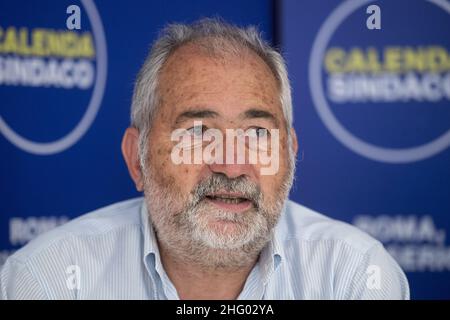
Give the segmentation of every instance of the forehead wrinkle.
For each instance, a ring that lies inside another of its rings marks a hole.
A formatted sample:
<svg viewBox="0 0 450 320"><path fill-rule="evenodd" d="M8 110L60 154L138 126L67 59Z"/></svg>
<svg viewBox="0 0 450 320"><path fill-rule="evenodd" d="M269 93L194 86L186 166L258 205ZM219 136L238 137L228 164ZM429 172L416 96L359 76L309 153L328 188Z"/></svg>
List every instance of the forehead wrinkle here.
<svg viewBox="0 0 450 320"><path fill-rule="evenodd" d="M277 81L270 69L258 55L251 52L247 53L246 57L239 57L235 59L222 57L206 56L199 50L192 46L185 45L179 48L171 55L161 71L160 82L158 88L161 95L161 105L173 106L191 103L196 104L208 104L208 96L226 93L228 85L240 90L239 94L250 95L248 101L253 101L254 105L266 105L281 109L279 103L279 95ZM228 72L224 72L228 65L242 65L232 72L238 72L244 68L252 68L252 77L243 79L238 76L227 79ZM211 85L211 69L219 78L223 73L225 78L220 78L221 84L217 86ZM191 58L197 58L204 56L208 61L203 65L197 60L191 64ZM201 101L203 97L206 101ZM241 85L242 81L246 82Z"/></svg>

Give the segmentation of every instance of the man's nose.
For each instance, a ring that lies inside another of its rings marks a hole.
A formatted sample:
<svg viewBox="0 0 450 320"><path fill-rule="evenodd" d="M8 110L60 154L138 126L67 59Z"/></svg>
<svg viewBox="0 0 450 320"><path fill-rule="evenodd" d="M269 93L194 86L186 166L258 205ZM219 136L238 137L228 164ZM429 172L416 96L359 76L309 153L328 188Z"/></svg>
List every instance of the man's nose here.
<svg viewBox="0 0 450 320"><path fill-rule="evenodd" d="M236 178L241 176L245 176L250 177L251 175L252 170L251 165L247 164L229 164L223 163L225 164L210 164L209 167L212 172L225 174L227 177L231 179Z"/></svg>
<svg viewBox="0 0 450 320"><path fill-rule="evenodd" d="M247 151L244 145L242 139L238 144L238 140L231 141L235 138L230 138L228 136L222 146L222 157L219 162L214 162L209 165L210 170L215 173L221 173L226 175L230 179L239 177L240 176L244 176L251 177L253 166L249 163Z"/></svg>

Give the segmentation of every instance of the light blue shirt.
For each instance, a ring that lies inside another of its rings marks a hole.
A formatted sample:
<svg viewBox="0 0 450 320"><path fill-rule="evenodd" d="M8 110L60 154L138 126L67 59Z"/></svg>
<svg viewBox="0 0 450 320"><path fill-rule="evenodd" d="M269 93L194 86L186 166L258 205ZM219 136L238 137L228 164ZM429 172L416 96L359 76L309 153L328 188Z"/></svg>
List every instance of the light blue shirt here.
<svg viewBox="0 0 450 320"><path fill-rule="evenodd" d="M145 201L140 198L117 203L82 216L37 238L11 256L1 270L0 285L2 299L178 299L177 291L162 266L154 231L149 221ZM404 273L379 242L352 226L326 217L291 201L287 201L272 238L261 253L258 261L247 278L239 299L409 299L409 287Z"/></svg>

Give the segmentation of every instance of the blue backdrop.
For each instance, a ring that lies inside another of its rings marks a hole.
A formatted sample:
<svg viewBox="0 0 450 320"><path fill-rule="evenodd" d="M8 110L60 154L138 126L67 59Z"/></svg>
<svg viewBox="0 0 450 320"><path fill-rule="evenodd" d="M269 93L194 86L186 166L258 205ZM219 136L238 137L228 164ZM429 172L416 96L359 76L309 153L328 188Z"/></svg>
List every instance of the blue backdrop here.
<svg viewBox="0 0 450 320"><path fill-rule="evenodd" d="M0 2L0 266L7 256L37 235L81 214L114 202L137 196L120 153L121 137L129 122L129 110L134 78L160 28L169 22L188 22L204 16L217 15L240 25L257 24L268 40L282 47L287 59L293 89L295 122L300 141L300 151L296 184L291 196L294 200L330 216L353 223L380 239L407 272L413 298L450 298L450 250L446 235L450 227L450 132L450 2L442 0L338 1L255 0L237 1L178 0L113 2L109 1L18 1ZM81 8L81 30L68 30L66 8L73 3ZM380 29L368 29L367 20L374 13L365 11L372 4L378 4Z"/></svg>
<svg viewBox="0 0 450 320"><path fill-rule="evenodd" d="M333 217L353 223L381 240L407 273L410 284L412 298L450 298L450 249L446 235L450 228L450 81L450 2L417 0L357 1L308 1L284 0L281 12L281 39L287 59L294 93L295 117L303 157L300 161L294 198L303 204ZM368 29L366 21L371 16L366 9L373 4L378 6L381 19L381 29Z"/></svg>

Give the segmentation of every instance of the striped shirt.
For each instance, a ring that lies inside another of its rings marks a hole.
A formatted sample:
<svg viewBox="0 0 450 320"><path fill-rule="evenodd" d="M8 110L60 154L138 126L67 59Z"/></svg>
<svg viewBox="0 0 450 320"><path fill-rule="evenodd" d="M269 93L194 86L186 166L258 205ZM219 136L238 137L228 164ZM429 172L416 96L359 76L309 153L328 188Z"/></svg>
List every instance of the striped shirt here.
<svg viewBox="0 0 450 320"><path fill-rule="evenodd" d="M43 235L32 241L9 258L1 270L0 285L0 299L179 299L177 291L163 268L155 236L143 197L111 205L80 217ZM351 225L328 218L291 201L287 201L271 239L261 253L258 261L252 269L238 298L243 299L409 299L409 287L404 273L379 242Z"/></svg>

